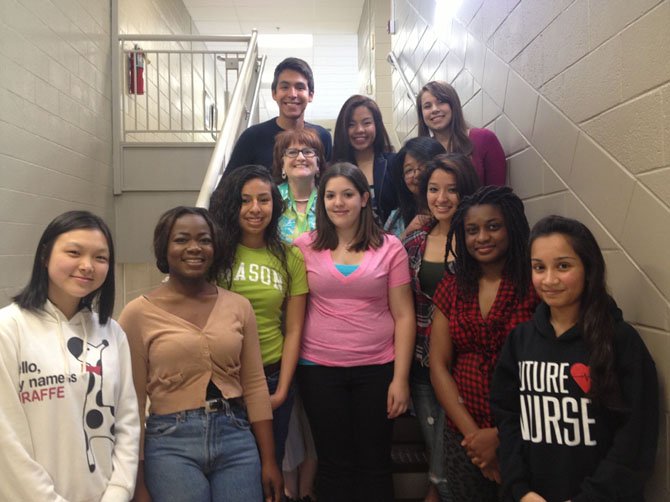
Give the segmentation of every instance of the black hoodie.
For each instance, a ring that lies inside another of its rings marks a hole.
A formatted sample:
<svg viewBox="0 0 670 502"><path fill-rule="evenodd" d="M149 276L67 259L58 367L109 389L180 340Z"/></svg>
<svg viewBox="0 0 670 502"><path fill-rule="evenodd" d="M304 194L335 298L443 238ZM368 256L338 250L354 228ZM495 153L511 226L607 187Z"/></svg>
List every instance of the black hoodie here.
<svg viewBox="0 0 670 502"><path fill-rule="evenodd" d="M499 357L491 388L492 411L499 430L500 445L498 454L507 500L517 500L530 491L535 491L549 502L620 501L644 501L643 483L654 462L658 432L658 386L654 362L636 330L624 321L621 312L612 300L612 313L615 322L614 345L616 370L624 404L623 408L617 411L597 406L586 395L590 386L587 347L580 331L575 326L557 338L549 319L549 307L543 303L539 305L531 321L518 325L508 337Z"/></svg>

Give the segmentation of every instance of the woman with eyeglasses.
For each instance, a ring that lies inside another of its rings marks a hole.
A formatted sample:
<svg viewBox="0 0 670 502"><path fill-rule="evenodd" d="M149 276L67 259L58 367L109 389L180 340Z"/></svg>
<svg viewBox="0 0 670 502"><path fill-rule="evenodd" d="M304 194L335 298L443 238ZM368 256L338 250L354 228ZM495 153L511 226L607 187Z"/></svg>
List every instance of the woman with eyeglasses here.
<svg viewBox="0 0 670 502"><path fill-rule="evenodd" d="M422 214L418 211L419 203L419 188L422 175L426 169L426 164L439 154L445 153L445 149L437 140L427 137L419 137L408 140L395 157L391 171L391 177L396 190L399 206L391 212L384 225L384 230L397 236L401 239L425 225L430 219L427 213Z"/></svg>
<svg viewBox="0 0 670 502"><path fill-rule="evenodd" d="M423 86L417 97L418 131L418 136L431 136L438 140L445 148L448 153L460 153L470 157L483 186L490 185L505 186L507 171L505 153L496 135L490 129L469 127L465 120L459 96L454 88L450 84L440 81L432 81Z"/></svg>
<svg viewBox="0 0 670 502"><path fill-rule="evenodd" d="M316 197L317 193L316 184L321 170L325 168L326 163L323 145L318 135L313 129L304 128L293 130L287 130L278 134L275 138L272 173L286 208L279 219L279 227L281 239L285 242L289 243L302 234L315 228L316 222Z"/></svg>

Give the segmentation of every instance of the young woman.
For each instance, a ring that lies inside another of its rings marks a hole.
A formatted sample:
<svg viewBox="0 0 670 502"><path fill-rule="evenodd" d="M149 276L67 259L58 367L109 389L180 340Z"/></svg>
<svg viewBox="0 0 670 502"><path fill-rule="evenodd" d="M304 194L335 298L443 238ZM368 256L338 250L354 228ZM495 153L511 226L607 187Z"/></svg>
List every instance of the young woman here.
<svg viewBox="0 0 670 502"><path fill-rule="evenodd" d="M336 121L333 150L332 161L337 162L349 162L359 167L365 175L371 194L371 201L373 210L381 222L385 222L391 210L397 208L396 190L392 183L390 168L394 157L393 150L378 105L370 98L360 95L353 95L343 104Z"/></svg>
<svg viewBox="0 0 670 502"><path fill-rule="evenodd" d="M430 376L437 397L450 421L445 428L444 445L447 486L453 500L491 501L498 499L496 482L500 481L496 453L498 440L489 405L490 383L499 351L512 328L530 318L537 303L537 298L531 286L527 245L529 229L521 200L507 187L486 186L462 200L452 219L446 248L455 250L454 275L446 275L434 292L433 301L436 307L430 339Z"/></svg>
<svg viewBox="0 0 670 502"><path fill-rule="evenodd" d="M391 179L396 191L399 207L391 212L384 225L384 230L397 236L402 239L410 233L422 227L427 221L426 214L422 214L417 210L420 205L419 191L420 181L426 168L426 164L438 155L446 152L443 146L436 139L425 137L419 137L408 140L395 157L391 170Z"/></svg>
<svg viewBox="0 0 670 502"><path fill-rule="evenodd" d="M654 362L639 335L623 318L622 313L607 292L604 259L592 233L580 222L558 216L549 216L539 221L531 233L532 282L542 301L531 321L520 325L511 333L501 353L492 386L492 406L500 434L500 464L508 500L529 502L552 502L597 500L644 501L643 483L654 464L658 433L658 387Z"/></svg>
<svg viewBox="0 0 670 502"><path fill-rule="evenodd" d="M225 235L219 281L220 286L242 295L251 302L256 317L262 358L273 410L273 426L277 463L281 466L293 401L293 377L298 359L308 289L304 262L299 249L281 242L278 225L283 207L282 199L267 170L261 166L246 166L237 170L224 179L212 196L210 210Z"/></svg>
<svg viewBox="0 0 670 502"><path fill-rule="evenodd" d="M504 151L496 135L488 129L470 128L465 121L460 100L454 88L446 82L432 81L425 85L421 90L417 98L417 107L419 136L433 136L443 145L448 152L457 152L471 157L472 162L483 185L506 185L506 163Z"/></svg>
<svg viewBox="0 0 670 502"><path fill-rule="evenodd" d="M317 230L298 238L295 242L305 255L310 291L298 375L299 387L315 440L319 461L317 484L318 500L343 502L355 500L376 501L393 501L390 452L391 446L392 420L407 409L409 398L409 372L415 329L406 252L396 237L384 234L373 216L367 181L362 171L352 164L338 163L328 169L321 180L317 202Z"/></svg>
<svg viewBox="0 0 670 502"><path fill-rule="evenodd" d="M212 285L222 256L222 236L205 209L179 206L166 212L160 218L154 231L154 250L158 269L170 278L153 291L130 302L123 311L119 319L129 338L133 365L133 373L140 409L144 410L149 397L150 408L143 435L143 455L138 474L138 484L135 500L171 500L194 501L261 500L264 491L266 500L279 500L282 480L274 458L270 404L259 355L259 344L253 312L248 300Z"/></svg>
<svg viewBox="0 0 670 502"><path fill-rule="evenodd" d="M0 500L51 500L130 501L134 489L140 430L136 396L133 387L129 349L124 332L111 318L114 302L114 249L109 228L100 218L86 211L71 211L58 216L47 226L38 243L31 277L27 286L13 298L14 303L0 310L0 437L4 438L0 452Z"/></svg>
<svg viewBox="0 0 670 502"><path fill-rule="evenodd" d="M429 163L419 188L421 207L425 207L432 217L420 230L410 234L403 243L408 253L416 315L416 341L410 381L412 398L415 412L420 424L427 447L430 453L429 473L431 485L426 501L438 501L438 492L444 500L447 496L443 457L444 413L437 400L430 381L428 354L431 325L434 309L432 297L436 287L446 272L453 273L453 253L445 253L448 233L452 219L461 198L473 194L479 187L479 180L468 158L460 154L441 154Z"/></svg>
<svg viewBox="0 0 670 502"><path fill-rule="evenodd" d="M281 239L285 242L290 243L300 235L315 228L316 220L316 181L320 173L325 167L326 163L323 146L317 133L311 129L304 128L284 131L275 137L273 164L272 172L285 206L284 210L279 219L279 227Z"/></svg>

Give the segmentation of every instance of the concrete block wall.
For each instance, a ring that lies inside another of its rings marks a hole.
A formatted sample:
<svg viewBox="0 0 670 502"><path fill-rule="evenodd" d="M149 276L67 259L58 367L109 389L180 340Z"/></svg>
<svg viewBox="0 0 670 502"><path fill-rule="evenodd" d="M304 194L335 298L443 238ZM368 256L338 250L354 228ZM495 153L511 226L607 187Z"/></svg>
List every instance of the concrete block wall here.
<svg viewBox="0 0 670 502"><path fill-rule="evenodd" d="M76 208L91 210L113 223L111 147L111 82L109 78L110 56L110 10L108 1L100 0L3 0L0 4L0 146L0 233L3 237L0 246L0 306L9 303L11 296L27 283L37 242L47 222L61 212Z"/></svg>
<svg viewBox="0 0 670 502"><path fill-rule="evenodd" d="M391 45L416 93L427 81L436 79L450 81L459 92L469 124L495 130L508 155L509 183L524 200L531 225L545 214L556 213L580 219L593 230L607 259L609 287L627 319L639 330L656 361L661 387L661 429L656 467L648 486L649 501L670 500L670 471L668 433L670 422L670 171L670 13L670 0L641 0L633 2L622 0L463 0L455 13L447 10L452 3L432 0L396 0L396 32ZM401 141L416 135L417 118L414 103L406 96L398 75L393 76L394 109L393 122Z"/></svg>
<svg viewBox="0 0 670 502"><path fill-rule="evenodd" d="M113 197L111 118L111 72L110 31L112 2L108 0L3 0L0 4L0 150L0 228L3 238L0 244L0 307L8 304L11 298L28 280L38 239L47 223L56 215L70 209L86 209L100 215L114 228L115 220ZM191 19L181 0L118 0L121 33L191 33ZM159 282L160 276L153 264L126 266L117 265L117 307Z"/></svg>

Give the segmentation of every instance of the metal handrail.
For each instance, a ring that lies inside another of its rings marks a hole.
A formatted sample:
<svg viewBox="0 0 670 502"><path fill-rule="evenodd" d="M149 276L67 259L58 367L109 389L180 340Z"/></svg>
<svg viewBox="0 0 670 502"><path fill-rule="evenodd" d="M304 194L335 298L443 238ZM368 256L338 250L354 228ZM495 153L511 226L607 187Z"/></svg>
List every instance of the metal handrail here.
<svg viewBox="0 0 670 502"><path fill-rule="evenodd" d="M253 70L257 63L256 59L257 47L257 30L253 30L248 45L244 61L230 101L230 106L227 112L209 164L195 206L202 207L208 207L211 194L215 188L224 167L225 160L229 158L236 140L237 131L242 117L245 112L246 94L248 90Z"/></svg>
<svg viewBox="0 0 670 502"><path fill-rule="evenodd" d="M400 67L399 62L392 50L387 57L387 61L394 69L398 71L401 80L404 85L407 96L413 101L416 101L418 94L414 92L409 81L407 79Z"/></svg>
<svg viewBox="0 0 670 502"><path fill-rule="evenodd" d="M252 98L251 107L248 112L248 118L252 119L254 116L258 107L258 100L260 92L261 82L261 77L263 74L267 58L267 56L263 55L260 60L258 68L259 79L258 77Z"/></svg>

